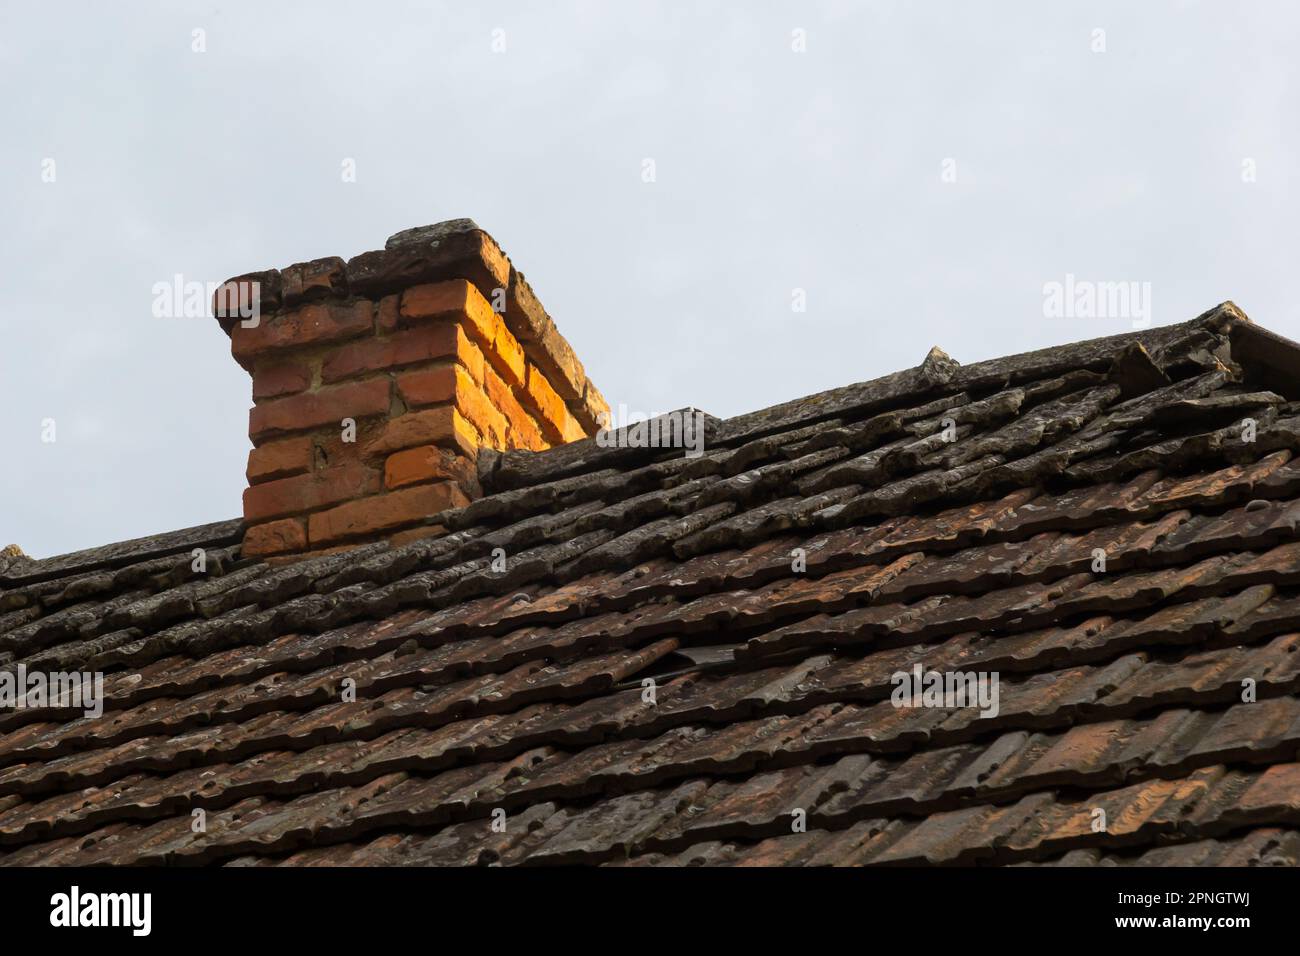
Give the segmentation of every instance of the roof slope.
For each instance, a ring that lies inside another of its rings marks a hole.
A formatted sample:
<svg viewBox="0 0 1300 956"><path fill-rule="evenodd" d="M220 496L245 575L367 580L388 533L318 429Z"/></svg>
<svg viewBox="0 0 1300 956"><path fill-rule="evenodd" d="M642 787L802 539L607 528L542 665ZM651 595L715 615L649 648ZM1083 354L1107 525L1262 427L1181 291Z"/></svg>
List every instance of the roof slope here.
<svg viewBox="0 0 1300 956"><path fill-rule="evenodd" d="M539 454L484 455L485 498L431 519L452 533L394 549L382 543L278 568L239 558L234 527L215 526L61 559L0 564L0 667L106 671L104 716L22 709L0 714L0 864L68 863L383 864L565 863L856 864L942 863L1185 864L1295 863L1300 854L1300 465L1300 353L1224 305L1189 323L962 367L935 350L919 368L727 421L710 420L706 454L577 443ZM923 668L1000 673L1000 710L893 706L891 674ZM194 546L209 547L206 573L190 571Z"/></svg>

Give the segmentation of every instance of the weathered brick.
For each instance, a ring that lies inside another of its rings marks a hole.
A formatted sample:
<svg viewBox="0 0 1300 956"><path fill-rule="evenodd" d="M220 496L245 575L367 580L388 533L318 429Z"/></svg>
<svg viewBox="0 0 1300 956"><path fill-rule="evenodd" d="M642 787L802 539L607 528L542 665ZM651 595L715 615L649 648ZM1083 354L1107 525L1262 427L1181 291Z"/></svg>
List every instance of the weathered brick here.
<svg viewBox="0 0 1300 956"><path fill-rule="evenodd" d="M371 379L264 401L254 406L250 413L250 436L256 444L269 435L305 430L325 425L340 425L345 417L356 420L388 413L390 405L390 387L387 379Z"/></svg>
<svg viewBox="0 0 1300 956"><path fill-rule="evenodd" d="M543 330L530 355L531 361L545 373L552 388L565 400L578 400L582 398L586 380L586 374L582 364L569 344L552 324Z"/></svg>
<svg viewBox="0 0 1300 956"><path fill-rule="evenodd" d="M588 380L585 384L583 400L569 403L569 407L590 436L610 421L610 409L608 403L596 387Z"/></svg>
<svg viewBox="0 0 1300 956"><path fill-rule="evenodd" d="M365 253L348 260L347 269L351 288L364 294L384 294L422 283L430 283L455 278L468 279L488 297L496 287L505 288L509 280L509 263L494 240L468 219L405 230L389 238L384 250Z"/></svg>
<svg viewBox="0 0 1300 956"><path fill-rule="evenodd" d="M580 360L556 327L522 274L512 269L505 321L509 329L522 344L531 362L541 367L554 390L568 401L582 400L587 376Z"/></svg>
<svg viewBox="0 0 1300 956"><path fill-rule="evenodd" d="M484 389L489 399L505 417L508 425L506 448L539 451L550 447L548 442L544 439L536 422L519 402L510 388L501 377L489 368L485 373Z"/></svg>
<svg viewBox="0 0 1300 956"><path fill-rule="evenodd" d="M313 547L414 524L447 509L464 507L469 501L454 482L444 482L430 485L420 485L349 501L328 510L315 513L309 517L308 538Z"/></svg>
<svg viewBox="0 0 1300 956"><path fill-rule="evenodd" d="M400 294L393 294L384 297L377 303L375 313L375 328L381 334L386 335L396 331L399 325Z"/></svg>
<svg viewBox="0 0 1300 956"><path fill-rule="evenodd" d="M406 290L402 296L400 312L403 321L408 324L416 320L453 318L460 322L484 349L491 349L496 324L499 320L488 302L474 285L463 279L455 279L444 282L416 286Z"/></svg>
<svg viewBox="0 0 1300 956"><path fill-rule="evenodd" d="M396 452L388 457L385 463L385 487L392 489L433 481L453 480L470 494L477 495L473 487L477 482L475 470L469 461L452 450L431 445L425 445Z"/></svg>
<svg viewBox="0 0 1300 956"><path fill-rule="evenodd" d="M505 320L510 329L520 341L526 343L536 340L552 322L523 275L512 267L510 273Z"/></svg>
<svg viewBox="0 0 1300 956"><path fill-rule="evenodd" d="M361 374L397 368L441 358L459 358L468 352L469 340L454 321L428 323L385 337L368 339L338 350L327 356L322 364L321 377L323 382L332 383Z"/></svg>
<svg viewBox="0 0 1300 956"><path fill-rule="evenodd" d="M358 462L347 462L340 465L320 470L252 485L244 491L244 516L247 523L300 514L378 491L381 484L378 471L364 466Z"/></svg>
<svg viewBox="0 0 1300 956"><path fill-rule="evenodd" d="M257 362L253 375L253 399L269 398L302 391L310 387L312 375L310 367L305 362L288 360L280 362L265 363Z"/></svg>
<svg viewBox="0 0 1300 956"><path fill-rule="evenodd" d="M251 329L236 323L231 334L232 354L245 369L251 369L255 357L270 351L344 341L370 333L373 329L373 305L368 301L361 300L351 303L334 302L310 304L269 316L263 314L259 324Z"/></svg>
<svg viewBox="0 0 1300 956"><path fill-rule="evenodd" d="M305 523L301 518L287 518L252 526L246 530L242 545L242 556L249 557L279 554L304 550L308 544Z"/></svg>
<svg viewBox="0 0 1300 956"><path fill-rule="evenodd" d="M457 449L468 457L474 458L477 453L477 435L472 425L452 406L443 406L423 410L409 412L385 423L374 438L365 445L364 453L367 458L385 457L392 452L421 445L431 444Z"/></svg>
<svg viewBox="0 0 1300 956"><path fill-rule="evenodd" d="M247 480L252 484L304 473L312 469L313 463L313 447L311 437L302 436L264 443L250 451L246 473Z"/></svg>
<svg viewBox="0 0 1300 956"><path fill-rule="evenodd" d="M346 295L347 285L344 260L338 257L328 257L292 265L281 270L283 303L287 307L302 301L316 300L324 297Z"/></svg>
<svg viewBox="0 0 1300 956"><path fill-rule="evenodd" d="M565 417L569 414L564 402L550 385L545 376L536 366L529 364L526 388L518 393L523 403L532 411L546 438L553 443L562 443L564 439L564 427Z"/></svg>

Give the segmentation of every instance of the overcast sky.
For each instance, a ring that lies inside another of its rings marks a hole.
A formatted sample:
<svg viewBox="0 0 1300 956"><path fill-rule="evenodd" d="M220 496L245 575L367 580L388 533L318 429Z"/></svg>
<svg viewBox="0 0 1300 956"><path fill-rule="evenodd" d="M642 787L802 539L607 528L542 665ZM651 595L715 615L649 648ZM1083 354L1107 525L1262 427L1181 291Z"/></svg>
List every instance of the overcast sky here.
<svg viewBox="0 0 1300 956"><path fill-rule="evenodd" d="M1051 282L1133 282L1153 326L1185 320L1230 297L1266 328L1300 339L1295 276L1298 226L1298 3L685 3L264 3L7 3L0 13L0 154L3 414L0 429L0 539L39 557L240 515L251 385L214 320L152 317L153 285L177 275L203 282L328 255L354 256L403 228L467 215L490 232L522 270L612 405L653 413L692 404L722 418L915 365L935 343L962 363L1131 329L1144 316L1049 316L1044 289ZM356 182L343 182L344 160L355 161ZM55 441L42 441L45 420L55 420Z"/></svg>

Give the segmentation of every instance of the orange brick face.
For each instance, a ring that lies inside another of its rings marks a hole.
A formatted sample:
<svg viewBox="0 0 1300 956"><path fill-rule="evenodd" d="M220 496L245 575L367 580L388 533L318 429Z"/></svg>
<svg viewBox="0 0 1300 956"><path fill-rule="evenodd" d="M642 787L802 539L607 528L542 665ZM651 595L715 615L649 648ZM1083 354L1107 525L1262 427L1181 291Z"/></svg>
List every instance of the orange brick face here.
<svg viewBox="0 0 1300 956"><path fill-rule="evenodd" d="M562 443L568 443L581 440L587 436L587 432L583 425L566 409L562 426Z"/></svg>
<svg viewBox="0 0 1300 956"><path fill-rule="evenodd" d="M494 338L494 328L497 318L488 302L473 285L462 279L416 286L403 292L400 311L403 321L443 318L456 319L484 348L490 348Z"/></svg>
<svg viewBox="0 0 1300 956"><path fill-rule="evenodd" d="M456 449L472 459L477 453L477 435L473 428L454 407L446 406L406 413L385 423L376 436L363 447L365 457L381 457L402 449L429 444Z"/></svg>
<svg viewBox="0 0 1300 956"><path fill-rule="evenodd" d="M522 388L526 387L527 362L523 349L501 319L494 316L494 338L490 353L492 366L512 388Z"/></svg>
<svg viewBox="0 0 1300 956"><path fill-rule="evenodd" d="M485 378L485 391L492 404L504 414L508 424L507 449L523 449L539 451L549 446L542 435L536 422L517 400L510 387L493 370L488 369Z"/></svg>
<svg viewBox="0 0 1300 956"><path fill-rule="evenodd" d="M424 445L394 453L388 457L385 463L385 488L393 489L434 481L455 481L463 487L476 481L471 464L464 458L449 450L432 445Z"/></svg>
<svg viewBox="0 0 1300 956"><path fill-rule="evenodd" d="M565 418L568 413L564 402L534 365L530 366L528 371L526 388L521 396L536 417L545 437L552 443L560 443L564 441Z"/></svg>
<svg viewBox="0 0 1300 956"><path fill-rule="evenodd" d="M486 443L494 447L503 447L507 428L506 418L492 404L484 393L465 370L458 366L446 366L398 376L397 383L399 393L409 406L416 407L451 402L475 428Z"/></svg>
<svg viewBox="0 0 1300 956"><path fill-rule="evenodd" d="M485 380L486 370L488 366L481 349L462 333L460 339L465 347L457 349L456 360L463 365L477 384L482 385Z"/></svg>

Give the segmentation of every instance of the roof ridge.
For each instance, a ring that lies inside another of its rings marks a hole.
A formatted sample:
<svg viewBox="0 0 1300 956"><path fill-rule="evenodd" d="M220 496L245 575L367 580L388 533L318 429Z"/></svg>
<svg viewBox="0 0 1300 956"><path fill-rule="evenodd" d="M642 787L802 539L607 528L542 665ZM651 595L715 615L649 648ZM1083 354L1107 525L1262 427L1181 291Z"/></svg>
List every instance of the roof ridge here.
<svg viewBox="0 0 1300 956"><path fill-rule="evenodd" d="M1159 369L1159 354L1175 354L1171 347L1204 332L1221 337L1239 327L1268 337L1269 343L1282 344L1293 352L1296 369L1300 373L1300 346L1257 326L1232 300L1226 300L1194 318L1180 323L1077 341L999 357L963 366L936 344L919 365L865 381L820 392L714 422L708 440L716 446L757 439L764 435L848 413L859 416L885 410L905 399L950 386L955 390L989 388L1081 368L1104 370L1133 343L1157 357L1150 362ZM616 463L622 458L590 438L537 452L519 450L495 453L480 459L480 479L489 494L552 480ZM1265 362L1267 349L1260 347L1258 360Z"/></svg>
<svg viewBox="0 0 1300 956"><path fill-rule="evenodd" d="M110 568L155 557L160 557L202 546L213 547L237 543L242 535L243 519L231 519L136 538L38 559L25 555L17 545L10 545L0 552L0 586L26 585L69 574ZM6 563L4 556L11 548L17 551L12 560Z"/></svg>

